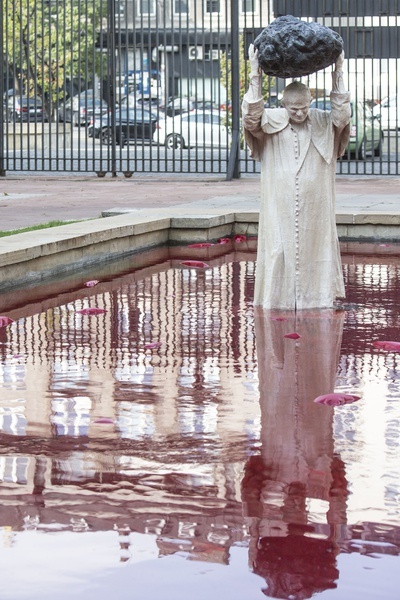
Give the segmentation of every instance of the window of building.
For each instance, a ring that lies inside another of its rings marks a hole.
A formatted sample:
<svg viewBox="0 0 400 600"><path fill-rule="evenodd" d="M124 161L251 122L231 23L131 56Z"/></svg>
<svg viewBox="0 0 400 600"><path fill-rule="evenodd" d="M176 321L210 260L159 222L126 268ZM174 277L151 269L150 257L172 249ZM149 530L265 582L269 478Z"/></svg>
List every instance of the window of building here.
<svg viewBox="0 0 400 600"><path fill-rule="evenodd" d="M242 13L256 13L256 0L243 0L241 1Z"/></svg>
<svg viewBox="0 0 400 600"><path fill-rule="evenodd" d="M173 3L174 10L174 14L188 14L189 12L189 0L174 0Z"/></svg>
<svg viewBox="0 0 400 600"><path fill-rule="evenodd" d="M116 1L115 4L115 13L116 19L121 18L123 18L125 14L125 2L121 1Z"/></svg>
<svg viewBox="0 0 400 600"><path fill-rule="evenodd" d="M146 16L154 16L156 11L156 0L139 0L137 3L137 11L139 17L141 15Z"/></svg>
<svg viewBox="0 0 400 600"><path fill-rule="evenodd" d="M219 13L220 11L220 0L206 0L206 13Z"/></svg>

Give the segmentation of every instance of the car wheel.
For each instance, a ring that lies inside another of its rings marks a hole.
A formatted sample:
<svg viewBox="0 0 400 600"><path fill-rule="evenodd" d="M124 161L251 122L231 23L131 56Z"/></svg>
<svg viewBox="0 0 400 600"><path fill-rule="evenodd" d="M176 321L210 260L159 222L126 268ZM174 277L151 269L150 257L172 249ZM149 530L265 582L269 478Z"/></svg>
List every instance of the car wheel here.
<svg viewBox="0 0 400 600"><path fill-rule="evenodd" d="M112 142L112 137L111 130L108 128L106 128L101 131L100 136L101 142L104 144L111 144Z"/></svg>
<svg viewBox="0 0 400 600"><path fill-rule="evenodd" d="M169 149L180 149L184 148L184 141L182 137L182 136L175 134L171 134L167 136L166 141L166 147Z"/></svg>
<svg viewBox="0 0 400 600"><path fill-rule="evenodd" d="M367 155L366 146L366 140L365 136L362 140L360 145L358 149L358 159L361 160L365 160Z"/></svg>
<svg viewBox="0 0 400 600"><path fill-rule="evenodd" d="M374 150L374 156L380 157L382 155L383 137L383 132L382 134L380 137L380 138L379 142L377 146Z"/></svg>

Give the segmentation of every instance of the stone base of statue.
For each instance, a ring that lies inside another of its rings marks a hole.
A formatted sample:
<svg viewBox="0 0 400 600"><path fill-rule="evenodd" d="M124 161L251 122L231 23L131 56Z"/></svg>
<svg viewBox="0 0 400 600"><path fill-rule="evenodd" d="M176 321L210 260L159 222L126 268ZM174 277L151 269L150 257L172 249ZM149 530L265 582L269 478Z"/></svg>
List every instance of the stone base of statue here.
<svg viewBox="0 0 400 600"><path fill-rule="evenodd" d="M332 65L343 51L343 41L340 35L329 28L314 22L309 23L292 16L288 15L276 19L258 35L254 42L254 46L258 51L259 66L266 75L284 78L292 78L305 76Z"/></svg>

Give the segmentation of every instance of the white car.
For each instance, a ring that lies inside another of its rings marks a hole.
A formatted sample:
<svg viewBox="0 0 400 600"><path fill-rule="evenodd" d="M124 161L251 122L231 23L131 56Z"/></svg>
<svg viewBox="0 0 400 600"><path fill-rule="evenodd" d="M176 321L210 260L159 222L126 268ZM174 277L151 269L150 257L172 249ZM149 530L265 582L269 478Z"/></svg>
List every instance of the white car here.
<svg viewBox="0 0 400 600"><path fill-rule="evenodd" d="M391 96L383 99L380 104L373 107L373 116L379 118L382 129L386 130L389 129L396 129L400 128L400 99L396 96Z"/></svg>
<svg viewBox="0 0 400 600"><path fill-rule="evenodd" d="M154 135L153 139L156 143L163 144L168 148L173 149L196 147L220 147L225 148L229 146L231 141L231 137L226 126L224 113L215 112L206 110L200 110L198 111L193 111L173 117L167 117L163 120L159 122L159 126Z"/></svg>

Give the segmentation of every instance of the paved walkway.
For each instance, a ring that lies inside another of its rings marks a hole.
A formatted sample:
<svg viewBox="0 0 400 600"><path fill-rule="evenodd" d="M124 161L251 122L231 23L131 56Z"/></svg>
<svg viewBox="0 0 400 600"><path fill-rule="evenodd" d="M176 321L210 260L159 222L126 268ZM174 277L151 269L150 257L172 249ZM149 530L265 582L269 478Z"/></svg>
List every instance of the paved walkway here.
<svg viewBox="0 0 400 600"><path fill-rule="evenodd" d="M0 180L0 230L17 229L54 220L80 220L100 217L103 212L117 212L121 209L142 210L195 203L198 208L221 204L243 209L258 208L260 183L259 175L245 176L238 180L228 181L222 178L199 176L161 176L155 175L135 176L130 179L92 176L22 176L8 175ZM349 176L337 176L337 213L371 214L400 215L400 177Z"/></svg>

